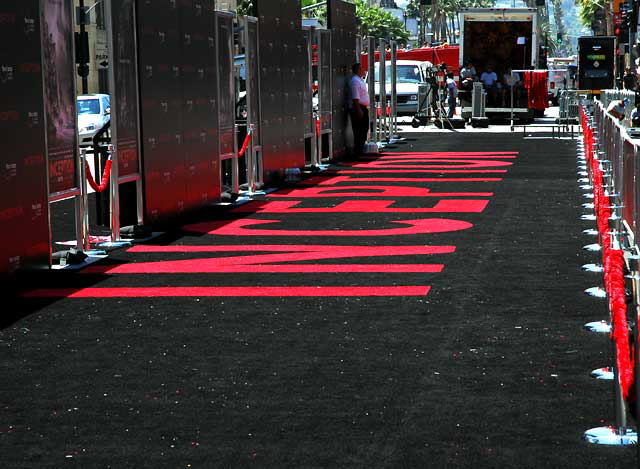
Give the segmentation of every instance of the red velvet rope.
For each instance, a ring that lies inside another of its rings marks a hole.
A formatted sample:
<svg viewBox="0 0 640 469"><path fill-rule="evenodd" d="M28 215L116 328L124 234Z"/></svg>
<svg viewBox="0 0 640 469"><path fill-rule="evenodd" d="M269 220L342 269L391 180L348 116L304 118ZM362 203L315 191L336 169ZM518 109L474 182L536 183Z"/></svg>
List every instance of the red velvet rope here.
<svg viewBox="0 0 640 469"><path fill-rule="evenodd" d="M315 123L316 131L316 136L319 137L321 136L321 124L320 119L316 119Z"/></svg>
<svg viewBox="0 0 640 469"><path fill-rule="evenodd" d="M112 160L108 159L106 163L103 171L102 180L99 186L97 183L96 183L91 172L90 167L88 161L85 160L86 173L86 177L89 184L94 190L96 192L103 192L108 185L112 164Z"/></svg>
<svg viewBox="0 0 640 469"><path fill-rule="evenodd" d="M239 152L238 153L238 157L242 157L246 151L246 149L247 149L251 139L251 131L249 131L245 137L243 144Z"/></svg>
<svg viewBox="0 0 640 469"><path fill-rule="evenodd" d="M610 201L604 190L603 176L599 161L594 152L594 133L589 124L584 107L581 110L581 122L583 131L585 154L590 167L594 197L594 207L602 252L605 289L607 293L613 328L612 338L616 348L616 366L619 374L622 393L625 399L629 398L634 379L634 365L631 355L631 349L629 340L624 273L624 254L622 250L611 248L611 242L609 220L611 216Z"/></svg>

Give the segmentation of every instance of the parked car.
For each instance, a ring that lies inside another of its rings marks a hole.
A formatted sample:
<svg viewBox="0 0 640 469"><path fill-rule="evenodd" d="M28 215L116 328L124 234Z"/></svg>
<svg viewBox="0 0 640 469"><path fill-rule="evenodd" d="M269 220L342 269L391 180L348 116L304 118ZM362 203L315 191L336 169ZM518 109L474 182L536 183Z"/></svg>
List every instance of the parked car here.
<svg viewBox="0 0 640 469"><path fill-rule="evenodd" d="M417 112L418 104L418 85L426 81L425 70L431 66L430 62L426 62L405 60L398 60L396 63L396 84L397 110L398 114L408 114L413 115ZM385 68L385 75L387 103L390 103L391 97L391 66L389 62ZM376 101L379 101L379 63L375 63L375 85Z"/></svg>
<svg viewBox="0 0 640 469"><path fill-rule="evenodd" d="M90 145L94 136L106 123L110 121L110 96L106 94L92 94L88 95L81 95L77 97L77 110L79 141L80 145Z"/></svg>

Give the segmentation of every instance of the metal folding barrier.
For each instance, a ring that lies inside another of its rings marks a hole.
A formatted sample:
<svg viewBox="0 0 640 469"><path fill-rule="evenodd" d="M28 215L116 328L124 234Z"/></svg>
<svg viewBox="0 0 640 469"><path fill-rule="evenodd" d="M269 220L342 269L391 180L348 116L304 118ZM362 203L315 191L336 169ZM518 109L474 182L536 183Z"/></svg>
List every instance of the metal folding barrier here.
<svg viewBox="0 0 640 469"><path fill-rule="evenodd" d="M235 127L235 93L234 70L234 44L233 21L235 17L235 13L216 11L215 28L217 49L218 83L218 123L219 149L221 168L221 179L224 187L225 179L225 172L228 171L229 181L229 187L232 194L239 194L239 168L237 142Z"/></svg>
<svg viewBox="0 0 640 469"><path fill-rule="evenodd" d="M318 105L317 114L319 122L320 134L317 139L317 162L328 161L333 156L333 143L332 120L333 99L332 86L333 81L331 56L332 41L331 30L323 29L315 29L316 36L315 40L317 48L317 57L318 63L317 67L318 95L317 99Z"/></svg>
<svg viewBox="0 0 640 469"><path fill-rule="evenodd" d="M585 431L584 438L591 443L611 445L622 445L637 444L637 433L628 425L627 416L631 405L637 406L640 401L640 343L638 335L638 326L640 319L640 249L637 243L637 231L640 226L637 200L640 195L640 188L637 182L640 171L640 165L637 161L640 156L640 141L631 138L622 122L606 113L606 105L613 99L620 99L620 93L611 91L603 101L593 101L591 116L583 116L589 131L593 131L592 143L585 142L585 151L591 151L584 162L594 160L602 174L602 184L609 203L608 209L612 212L607 224L608 231L599 235L610 237L612 247L624 251L624 262L630 273L629 277L633 288L633 302L628 304L626 319L630 327L630 336L633 340L635 396L629 396L629 402L623 397L622 382L618 365L620 356L618 348L614 346L614 360L616 364L613 369L615 426L598 427ZM616 337L614 321L611 317L612 338ZM589 329L598 332L596 328ZM591 186L595 185L592 179Z"/></svg>
<svg viewBox="0 0 640 469"><path fill-rule="evenodd" d="M263 185L262 172L262 153L260 119L260 70L258 49L259 33L258 18L246 16L241 18L242 27L240 37L240 42L245 52L245 81L246 119L247 133L250 134L249 143L244 154L246 166L246 177L249 194L255 193Z"/></svg>

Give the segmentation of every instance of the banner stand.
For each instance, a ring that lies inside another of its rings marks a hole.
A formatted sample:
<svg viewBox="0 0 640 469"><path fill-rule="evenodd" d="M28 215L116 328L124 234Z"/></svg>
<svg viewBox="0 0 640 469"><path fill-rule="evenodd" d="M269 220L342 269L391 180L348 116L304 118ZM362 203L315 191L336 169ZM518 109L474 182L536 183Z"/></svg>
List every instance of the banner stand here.
<svg viewBox="0 0 640 469"><path fill-rule="evenodd" d="M367 143L365 145L365 153L370 154L378 154L379 150L377 134L377 120L375 96L375 38L369 37L367 39L368 67L367 80L369 96L369 134Z"/></svg>

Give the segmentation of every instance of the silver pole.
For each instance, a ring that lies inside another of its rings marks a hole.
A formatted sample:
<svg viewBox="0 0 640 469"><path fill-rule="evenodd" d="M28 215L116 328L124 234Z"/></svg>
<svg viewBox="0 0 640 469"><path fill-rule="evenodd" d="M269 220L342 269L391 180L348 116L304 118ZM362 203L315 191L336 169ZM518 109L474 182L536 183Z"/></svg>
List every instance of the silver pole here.
<svg viewBox="0 0 640 469"><path fill-rule="evenodd" d="M110 180L110 208L111 230L111 242L120 242L120 225L119 202L118 166L117 151L115 150L113 145L108 145L108 154L112 161Z"/></svg>
<svg viewBox="0 0 640 469"><path fill-rule="evenodd" d="M511 86L510 89L511 104L510 115L511 131L514 131L514 86ZM514 72L512 70L511 74L512 82L513 80L513 74Z"/></svg>
<svg viewBox="0 0 640 469"><path fill-rule="evenodd" d="M88 193L86 175L86 158L87 150L84 148L81 149L80 168L80 179L79 184L81 191L82 207L81 211L82 229L82 235L81 233L83 250L88 251L91 249L90 243L89 232L88 202Z"/></svg>
<svg viewBox="0 0 640 469"><path fill-rule="evenodd" d="M379 87L379 101L381 113L378 128L378 133L376 141L380 142L384 140L386 136L386 100L386 51L384 39L380 39L379 48L379 75L378 79Z"/></svg>
<svg viewBox="0 0 640 469"><path fill-rule="evenodd" d="M391 64L390 68L391 72L391 121L391 138L395 139L399 137L398 133L397 110L397 45L396 41L390 41L391 53Z"/></svg>
<svg viewBox="0 0 640 469"><path fill-rule="evenodd" d="M369 129L369 142L373 142L377 144L377 133L376 129L377 123L375 96L375 38L369 37L368 40L368 72L367 77L368 81L369 101L369 120L370 124Z"/></svg>

